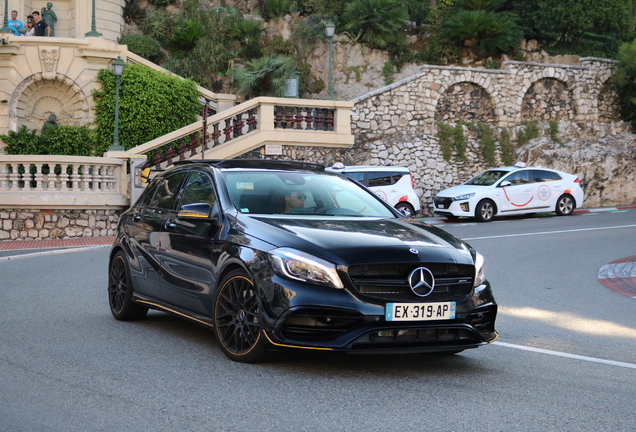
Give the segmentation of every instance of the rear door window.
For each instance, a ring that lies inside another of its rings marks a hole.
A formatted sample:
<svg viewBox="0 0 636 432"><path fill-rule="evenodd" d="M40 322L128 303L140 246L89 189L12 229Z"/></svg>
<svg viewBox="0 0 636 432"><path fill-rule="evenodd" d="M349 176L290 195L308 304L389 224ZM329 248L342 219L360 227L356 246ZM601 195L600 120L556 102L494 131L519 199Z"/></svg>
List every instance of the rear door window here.
<svg viewBox="0 0 636 432"><path fill-rule="evenodd" d="M557 173L545 170L534 170L532 171L533 177L533 181L536 182L546 182L550 181L561 180L561 178Z"/></svg>
<svg viewBox="0 0 636 432"><path fill-rule="evenodd" d="M392 173L388 172L369 172L368 175L369 180L367 186L372 187L388 186L394 183L393 182Z"/></svg>
<svg viewBox="0 0 636 432"><path fill-rule="evenodd" d="M175 205L176 199L182 182L185 176L186 172L180 172L164 178L160 179L157 191L149 204L150 207L165 209L173 209Z"/></svg>

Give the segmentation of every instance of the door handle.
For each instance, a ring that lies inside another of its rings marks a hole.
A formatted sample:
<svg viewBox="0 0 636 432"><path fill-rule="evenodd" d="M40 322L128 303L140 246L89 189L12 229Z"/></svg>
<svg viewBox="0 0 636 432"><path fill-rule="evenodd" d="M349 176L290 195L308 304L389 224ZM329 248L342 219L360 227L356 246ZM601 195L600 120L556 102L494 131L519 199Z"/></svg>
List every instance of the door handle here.
<svg viewBox="0 0 636 432"><path fill-rule="evenodd" d="M171 219L168 219L164 224L164 228L170 230L176 228L177 224L175 220Z"/></svg>

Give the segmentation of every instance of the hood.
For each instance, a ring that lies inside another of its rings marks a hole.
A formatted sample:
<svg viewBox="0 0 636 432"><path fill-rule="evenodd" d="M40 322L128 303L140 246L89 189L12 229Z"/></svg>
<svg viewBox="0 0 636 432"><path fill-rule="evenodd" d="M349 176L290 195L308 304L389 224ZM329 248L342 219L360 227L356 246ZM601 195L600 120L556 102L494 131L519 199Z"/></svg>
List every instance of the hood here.
<svg viewBox="0 0 636 432"><path fill-rule="evenodd" d="M437 197L454 197L470 193L478 192L483 188L484 190L490 188L489 186L460 185L458 186L452 187L444 190L438 193Z"/></svg>
<svg viewBox="0 0 636 432"><path fill-rule="evenodd" d="M473 264L472 248L462 241L440 229L413 219L337 218L322 219L310 218L283 218L242 216L237 219L240 225L246 225L250 235L268 243L275 247L292 247L341 265L395 262L433 262L442 263Z"/></svg>

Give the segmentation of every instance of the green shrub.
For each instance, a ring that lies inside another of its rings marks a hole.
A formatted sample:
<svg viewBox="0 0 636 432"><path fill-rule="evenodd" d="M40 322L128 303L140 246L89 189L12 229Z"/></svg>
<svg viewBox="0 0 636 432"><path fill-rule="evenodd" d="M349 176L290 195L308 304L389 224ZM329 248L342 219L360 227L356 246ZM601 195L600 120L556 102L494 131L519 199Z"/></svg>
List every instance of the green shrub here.
<svg viewBox="0 0 636 432"><path fill-rule="evenodd" d="M467 139L464 133L464 127L466 124L462 122L457 123L454 129L453 140L453 144L456 151L458 160L462 161L466 161Z"/></svg>
<svg viewBox="0 0 636 432"><path fill-rule="evenodd" d="M270 18L278 18L287 14L290 13L291 0L267 0L265 8Z"/></svg>
<svg viewBox="0 0 636 432"><path fill-rule="evenodd" d="M49 128L44 135L38 135L36 130L30 130L24 124L17 132L9 131L8 135L1 135L0 138L8 145L3 149L7 154L36 155L60 155L83 156L91 156L95 154L96 145L95 136L95 131L85 126L60 126L56 128Z"/></svg>
<svg viewBox="0 0 636 432"><path fill-rule="evenodd" d="M42 145L40 144L41 136L36 134L36 131L28 129L24 124L15 132L10 130L7 135L0 135L0 138L6 145L3 150L8 154L13 155L36 155L41 154Z"/></svg>
<svg viewBox="0 0 636 432"><path fill-rule="evenodd" d="M389 85L393 83L393 76L395 73L395 68L393 64L389 61L390 62L385 62L385 63L382 70L382 74L384 78L384 81L385 85Z"/></svg>
<svg viewBox="0 0 636 432"><path fill-rule="evenodd" d="M343 29L352 34L361 33L361 41L367 44L370 48L387 49L393 46L400 46L405 45L405 29L408 13L403 3L397 0L354 0L348 4L342 17Z"/></svg>
<svg viewBox="0 0 636 432"><path fill-rule="evenodd" d="M485 69L489 69L496 70L500 68L500 63L496 61L495 61L491 58L489 58L483 62L483 66Z"/></svg>
<svg viewBox="0 0 636 432"><path fill-rule="evenodd" d="M553 142L557 143L561 146L563 146L563 142L562 141L559 137L558 135L559 131L559 122L557 121L551 120L553 121L549 121L550 131L550 136Z"/></svg>
<svg viewBox="0 0 636 432"><path fill-rule="evenodd" d="M467 160L466 159L467 139L464 133L463 126L466 124L459 122L455 127L442 123L438 123L438 137L440 146L444 160L450 161L453 151L457 152L457 159L463 161Z"/></svg>
<svg viewBox="0 0 636 432"><path fill-rule="evenodd" d="M198 99L199 95L194 82L190 80L185 80L156 71L143 65L127 65L121 78L120 89L119 120L119 136L121 145L128 149L144 143L190 124L194 122L201 107ZM113 142L115 93L115 80L111 69L103 69L97 74L102 88L93 92L96 106L96 123L98 127L97 146L98 154L104 151Z"/></svg>
<svg viewBox="0 0 636 432"><path fill-rule="evenodd" d="M474 128L479 144L480 151L482 156L490 168L496 166L496 144L493 132L489 125L485 123L478 123Z"/></svg>
<svg viewBox="0 0 636 432"><path fill-rule="evenodd" d="M173 33L176 26L177 17L170 13L162 9L150 12L141 23L140 27L145 34L160 42L162 45L166 45L172 36Z"/></svg>
<svg viewBox="0 0 636 432"><path fill-rule="evenodd" d="M528 121L523 123L523 129L519 129L517 133L516 143L517 147L521 147L527 143L531 140L539 137L539 131L537 121Z"/></svg>
<svg viewBox="0 0 636 432"><path fill-rule="evenodd" d="M121 39L120 44L128 46L128 50L140 56L152 61L156 60L159 56L161 46L159 42L150 36L139 34L130 34Z"/></svg>
<svg viewBox="0 0 636 432"><path fill-rule="evenodd" d="M507 166L511 166L515 163L514 152L514 148L511 141L510 134L507 129L506 131L505 129L501 131L499 139L502 163Z"/></svg>

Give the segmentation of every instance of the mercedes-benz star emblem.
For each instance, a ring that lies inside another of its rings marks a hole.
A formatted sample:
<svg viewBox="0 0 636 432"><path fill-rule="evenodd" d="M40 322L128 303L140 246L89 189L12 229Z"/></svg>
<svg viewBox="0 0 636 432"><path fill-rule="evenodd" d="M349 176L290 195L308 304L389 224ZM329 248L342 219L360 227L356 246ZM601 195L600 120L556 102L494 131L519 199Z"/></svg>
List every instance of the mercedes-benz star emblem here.
<svg viewBox="0 0 636 432"><path fill-rule="evenodd" d="M419 267L412 271L409 276L408 280L411 288L414 294L418 296L423 297L427 296L433 291L435 282L434 277L432 273L429 269L423 267Z"/></svg>
<svg viewBox="0 0 636 432"><path fill-rule="evenodd" d="M418 254L419 253L418 249L414 248L410 248L409 251L414 254Z"/></svg>

